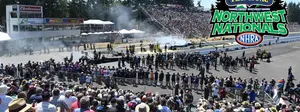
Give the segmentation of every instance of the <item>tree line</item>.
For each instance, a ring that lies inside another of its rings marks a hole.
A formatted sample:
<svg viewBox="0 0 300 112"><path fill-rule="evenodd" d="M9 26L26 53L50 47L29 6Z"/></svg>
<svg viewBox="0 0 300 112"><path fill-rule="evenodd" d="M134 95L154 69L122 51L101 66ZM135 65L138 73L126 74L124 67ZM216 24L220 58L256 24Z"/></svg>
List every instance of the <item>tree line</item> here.
<svg viewBox="0 0 300 112"><path fill-rule="evenodd" d="M293 22L295 23L296 21L299 25L300 23L300 3L296 3L290 2L288 5L288 10L287 8L288 14L288 20L290 23Z"/></svg>
<svg viewBox="0 0 300 112"><path fill-rule="evenodd" d="M139 5L147 5L168 4L180 4L186 6L193 6L193 0L0 0L0 23L5 21L5 15L6 5L16 4L29 5L36 5L43 6L43 12L44 17L63 18L63 17L76 18L83 18L87 19L94 18L105 20L110 19L109 14L112 9L109 9L113 6L120 5L131 7L133 7Z"/></svg>

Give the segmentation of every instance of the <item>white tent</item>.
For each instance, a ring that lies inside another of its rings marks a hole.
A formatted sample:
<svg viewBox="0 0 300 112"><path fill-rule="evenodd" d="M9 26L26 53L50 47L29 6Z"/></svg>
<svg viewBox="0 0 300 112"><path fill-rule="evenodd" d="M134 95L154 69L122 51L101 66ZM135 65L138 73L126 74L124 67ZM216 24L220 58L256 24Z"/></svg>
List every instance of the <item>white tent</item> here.
<svg viewBox="0 0 300 112"><path fill-rule="evenodd" d="M128 30L124 29L123 29L119 31L119 33L124 34L130 34L130 32Z"/></svg>
<svg viewBox="0 0 300 112"><path fill-rule="evenodd" d="M139 33L144 33L144 31L136 30L137 29L133 29L128 32L136 34Z"/></svg>
<svg viewBox="0 0 300 112"><path fill-rule="evenodd" d="M102 32L95 32L94 34L98 35L99 34L105 34Z"/></svg>
<svg viewBox="0 0 300 112"><path fill-rule="evenodd" d="M84 21L83 24L91 24L104 25L115 24L112 22L108 21L104 21L100 20L90 19L91 20Z"/></svg>
<svg viewBox="0 0 300 112"><path fill-rule="evenodd" d="M10 36L6 33L2 32L0 32L0 41L11 40Z"/></svg>
<svg viewBox="0 0 300 112"><path fill-rule="evenodd" d="M82 37L83 36L89 35L86 33L81 33Z"/></svg>
<svg viewBox="0 0 300 112"><path fill-rule="evenodd" d="M112 32L108 31L110 32L102 32L105 34L110 34L114 32Z"/></svg>
<svg viewBox="0 0 300 112"><path fill-rule="evenodd" d="M110 24L115 24L113 22L107 21L103 21L102 25L103 23L105 25Z"/></svg>
<svg viewBox="0 0 300 112"><path fill-rule="evenodd" d="M119 31L119 33L124 34L141 34L145 32L139 30L133 29L129 31L124 29L123 29Z"/></svg>

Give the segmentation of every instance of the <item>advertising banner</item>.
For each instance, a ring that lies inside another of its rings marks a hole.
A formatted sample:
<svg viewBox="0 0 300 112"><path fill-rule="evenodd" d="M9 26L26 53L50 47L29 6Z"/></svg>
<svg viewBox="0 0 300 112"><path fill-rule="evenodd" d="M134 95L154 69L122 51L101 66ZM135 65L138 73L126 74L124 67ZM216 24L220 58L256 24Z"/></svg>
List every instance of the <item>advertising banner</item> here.
<svg viewBox="0 0 300 112"><path fill-rule="evenodd" d="M84 20L83 19L71 18L46 18L45 21L46 24L76 24L83 23Z"/></svg>
<svg viewBox="0 0 300 112"><path fill-rule="evenodd" d="M46 18L45 21L46 24L63 24L63 22L64 22L62 18Z"/></svg>
<svg viewBox="0 0 300 112"><path fill-rule="evenodd" d="M43 22L44 22L42 18L20 18L19 20L19 24L22 25L26 25L39 24L43 24Z"/></svg>
<svg viewBox="0 0 300 112"><path fill-rule="evenodd" d="M41 6L19 6L19 11L22 12L41 12L42 8Z"/></svg>
<svg viewBox="0 0 300 112"><path fill-rule="evenodd" d="M75 23L76 24L83 23L84 20L83 19L73 18L64 18L64 23L69 24L74 24Z"/></svg>
<svg viewBox="0 0 300 112"><path fill-rule="evenodd" d="M69 18L71 19L65 18L64 21L64 23L78 23L78 19L73 19Z"/></svg>

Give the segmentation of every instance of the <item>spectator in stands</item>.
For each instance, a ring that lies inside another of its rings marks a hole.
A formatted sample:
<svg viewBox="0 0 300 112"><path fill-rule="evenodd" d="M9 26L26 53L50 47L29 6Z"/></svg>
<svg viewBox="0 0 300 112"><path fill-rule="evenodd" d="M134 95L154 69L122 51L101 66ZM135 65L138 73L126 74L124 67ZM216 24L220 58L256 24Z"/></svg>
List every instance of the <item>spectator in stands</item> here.
<svg viewBox="0 0 300 112"><path fill-rule="evenodd" d="M161 98L160 105L158 107L158 111L161 112L171 112L170 108L166 106L167 101L165 101L167 100L163 98L162 100Z"/></svg>
<svg viewBox="0 0 300 112"><path fill-rule="evenodd" d="M4 112L8 107L8 104L14 99L10 96L8 96L6 95L8 87L6 85L2 84L0 87L0 101L1 99L0 108L0 112Z"/></svg>
<svg viewBox="0 0 300 112"><path fill-rule="evenodd" d="M68 108L71 108L72 104L77 101L77 98L73 96L72 97L73 93L72 90L67 90L64 95L60 96L59 100L61 100L65 102L68 106Z"/></svg>
<svg viewBox="0 0 300 112"><path fill-rule="evenodd" d="M80 108L76 108L73 112L95 112L89 108L90 106L90 104L89 97L85 96L81 98L80 101Z"/></svg>
<svg viewBox="0 0 300 112"><path fill-rule="evenodd" d="M150 112L150 108L147 104L143 103L139 104L135 107L135 112ZM153 111L152 110L152 112L153 112Z"/></svg>
<svg viewBox="0 0 300 112"><path fill-rule="evenodd" d="M37 88L36 90L36 94L31 95L30 97L30 101L32 102L36 101L34 102L39 103L42 101L42 94L43 90L41 88Z"/></svg>
<svg viewBox="0 0 300 112"><path fill-rule="evenodd" d="M26 100L25 100L22 98L18 98L13 100L9 103L8 109L4 112L28 112L26 111L32 112L32 111L34 112L34 108L33 110L32 105L28 104L26 104ZM5 111L0 111L3 112Z"/></svg>
<svg viewBox="0 0 300 112"><path fill-rule="evenodd" d="M73 110L77 109L75 108L80 108L80 99L85 95L82 93L78 93L77 96L77 102L76 100L73 104L72 102L71 108L71 112L73 112Z"/></svg>
<svg viewBox="0 0 300 112"><path fill-rule="evenodd" d="M27 96L25 92L20 92L17 97L18 98L23 98L26 102Z"/></svg>
<svg viewBox="0 0 300 112"><path fill-rule="evenodd" d="M254 102L256 98L257 95L254 90L250 90L252 91L248 93L249 95L249 102Z"/></svg>
<svg viewBox="0 0 300 112"><path fill-rule="evenodd" d="M53 95L50 101L50 103L54 105L58 108L60 108L61 111L59 112L71 112L70 108L68 108L68 106L63 100L59 99L60 95L60 90L57 88L56 87L53 91Z"/></svg>
<svg viewBox="0 0 300 112"><path fill-rule="evenodd" d="M36 106L36 112L56 112L57 110L56 106L50 103L50 99L51 95L50 92L46 91L42 93L42 102L38 103Z"/></svg>
<svg viewBox="0 0 300 112"><path fill-rule="evenodd" d="M226 92L224 87L218 92L219 94L219 96L220 100L224 99L226 96Z"/></svg>

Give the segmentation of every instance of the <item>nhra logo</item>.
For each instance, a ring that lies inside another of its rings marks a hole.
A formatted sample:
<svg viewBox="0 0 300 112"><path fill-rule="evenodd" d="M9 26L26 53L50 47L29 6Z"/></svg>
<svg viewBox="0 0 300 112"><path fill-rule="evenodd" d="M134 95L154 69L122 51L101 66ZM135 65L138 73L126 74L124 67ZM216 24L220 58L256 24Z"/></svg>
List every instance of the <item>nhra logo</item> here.
<svg viewBox="0 0 300 112"><path fill-rule="evenodd" d="M259 34L255 33L243 33L237 36L236 37L236 42L242 45L249 46L257 45L258 44L262 42L263 40L263 39Z"/></svg>
<svg viewBox="0 0 300 112"><path fill-rule="evenodd" d="M241 45L248 46L254 46L259 44L263 41L263 37L266 35L275 36L279 36L283 37L288 36L289 32L287 26L287 15L286 4L281 0L216 0L216 5L212 5L211 12L212 15L210 23L212 26L210 37L225 36L230 35L234 35L237 43Z"/></svg>

